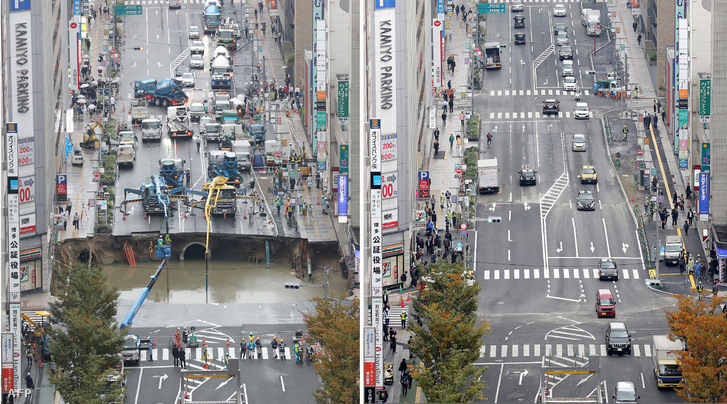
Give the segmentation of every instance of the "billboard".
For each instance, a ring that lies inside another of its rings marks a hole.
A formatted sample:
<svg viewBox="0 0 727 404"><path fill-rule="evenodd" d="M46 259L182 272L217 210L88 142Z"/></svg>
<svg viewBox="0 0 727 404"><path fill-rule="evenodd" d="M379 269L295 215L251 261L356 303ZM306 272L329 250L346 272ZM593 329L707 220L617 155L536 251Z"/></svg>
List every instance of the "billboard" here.
<svg viewBox="0 0 727 404"><path fill-rule="evenodd" d="M373 83L374 101L373 115L381 120L381 129L383 134L390 134L396 132L396 104L395 95L397 87L396 78L395 38L396 36L394 0L378 0L376 4L373 27L374 33L374 41L373 48L374 52Z"/></svg>
<svg viewBox="0 0 727 404"><path fill-rule="evenodd" d="M709 198L710 194L709 190L710 182L709 173L700 172L699 177L699 204L698 202L699 220L702 221L707 221L709 217Z"/></svg>
<svg viewBox="0 0 727 404"><path fill-rule="evenodd" d="M433 68L432 75L433 73L433 87L435 88L444 86L444 72L443 68L444 54L444 24L442 20L434 19L432 26L432 42L433 56L432 60Z"/></svg>
<svg viewBox="0 0 727 404"><path fill-rule="evenodd" d="M344 125L348 124L349 114L349 80L341 80L338 82L337 113L340 125Z"/></svg>
<svg viewBox="0 0 727 404"><path fill-rule="evenodd" d="M348 209L348 184L347 180L348 176L347 174L338 174L338 223L347 223Z"/></svg>

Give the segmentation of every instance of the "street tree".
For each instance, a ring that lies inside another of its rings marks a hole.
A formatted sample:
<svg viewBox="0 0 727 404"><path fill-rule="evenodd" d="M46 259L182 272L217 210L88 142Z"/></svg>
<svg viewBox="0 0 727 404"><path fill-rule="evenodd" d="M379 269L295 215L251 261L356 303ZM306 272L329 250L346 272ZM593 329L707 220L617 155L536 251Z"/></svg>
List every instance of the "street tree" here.
<svg viewBox="0 0 727 404"><path fill-rule="evenodd" d="M489 334L489 322L477 318L477 298L480 286L475 284L470 285L462 275L463 269L462 264L443 263L432 267L428 274L424 274L421 281L427 284L420 296L414 298L412 303L414 321L407 327L413 335L409 347L421 361L423 366L415 370L413 375L424 392L428 402L450 402L465 403L484 398L482 390L488 386L480 379L486 367L478 367L473 364L479 357L483 338Z"/></svg>
<svg viewBox="0 0 727 404"><path fill-rule="evenodd" d="M112 379L120 373L115 369L120 363L123 337L115 320L119 291L108 285L100 267L89 267L84 264L56 271L56 294L59 300L50 304L50 312L58 322L50 337L49 347L58 370L49 378L67 403L114 403L122 393L123 386Z"/></svg>
<svg viewBox="0 0 727 404"><path fill-rule="evenodd" d="M359 404L359 364L360 358L359 343L360 339L359 308L359 299L354 299L349 304L333 299L314 298L315 308L315 313L305 315L305 322L311 343L319 342L322 349L322 355L314 363L317 373L321 378L323 386L313 394L317 402L323 404Z"/></svg>
<svg viewBox="0 0 727 404"><path fill-rule="evenodd" d="M686 402L727 402L727 319L721 308L725 298L719 298L708 301L701 299L694 299L689 296L676 295L677 305L676 309L666 314L670 337L682 339L686 343L687 350L677 353L683 377L682 385L677 390L677 394Z"/></svg>

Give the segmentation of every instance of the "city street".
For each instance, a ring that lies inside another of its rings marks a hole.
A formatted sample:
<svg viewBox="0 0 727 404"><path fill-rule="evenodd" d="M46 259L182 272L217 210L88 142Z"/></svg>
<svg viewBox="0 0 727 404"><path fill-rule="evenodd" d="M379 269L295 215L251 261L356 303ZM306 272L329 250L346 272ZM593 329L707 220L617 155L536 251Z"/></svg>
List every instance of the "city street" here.
<svg viewBox="0 0 727 404"><path fill-rule="evenodd" d="M580 22L580 5L564 2L568 17L553 17L552 6L526 2L523 13L487 14L487 42L496 41L505 46L501 49L502 69L485 71L482 92L474 98L474 109L481 117L480 158L498 158L501 192L477 196L474 250L477 280L481 286L479 314L492 323L492 334L486 338L478 365L489 366L483 378L490 388L484 392L490 402L510 402L535 399L546 366L588 366L588 357L599 358L600 370L597 375L563 375L546 381L554 397L583 397L593 394L598 386L610 397L616 382L626 380L634 382L644 402L679 402L674 391L659 391L654 384L651 354L651 335L666 333L663 309L672 303L669 297L646 288L644 281L649 276L643 264L636 226L610 158L599 118L608 110L619 107L615 101L593 95L590 57L594 47L593 37L587 36ZM611 288L616 300L616 321L625 322L633 336L633 354L628 357L607 357L603 334L610 320L598 318L594 308L596 289ZM574 76L591 111L591 119L576 121L574 91L563 91L562 64L552 31L555 23L564 23L574 52ZM618 266L619 280L599 281L598 263L602 259L613 259ZM595 211L578 210L576 198L580 190L591 190L595 199ZM518 173L524 163L537 170L535 186L520 186ZM596 184L582 184L579 176L584 165L593 165L599 178ZM605 32L594 42L603 54L613 54L613 46ZM586 138L586 151L572 151L573 134L583 134ZM559 113L543 115L543 102L547 99L558 100ZM516 15L525 16L525 28L514 29L512 19ZM514 33L526 33L526 45L514 45ZM492 145L488 147L484 134L492 133ZM501 217L501 222L488 221L488 217Z"/></svg>

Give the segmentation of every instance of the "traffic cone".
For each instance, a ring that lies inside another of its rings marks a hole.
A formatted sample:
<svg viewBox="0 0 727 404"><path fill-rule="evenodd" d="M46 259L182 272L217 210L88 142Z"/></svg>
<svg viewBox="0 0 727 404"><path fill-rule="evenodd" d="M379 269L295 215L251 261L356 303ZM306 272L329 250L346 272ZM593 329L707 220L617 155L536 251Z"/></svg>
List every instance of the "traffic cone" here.
<svg viewBox="0 0 727 404"><path fill-rule="evenodd" d="M246 211L245 213L244 211L244 215L243 219L247 219Z"/></svg>
<svg viewBox="0 0 727 404"><path fill-rule="evenodd" d="M223 215L223 219L226 219L227 218L227 214L225 212Z"/></svg>
<svg viewBox="0 0 727 404"><path fill-rule="evenodd" d="M146 210L144 213L144 219L147 220L148 218Z"/></svg>
<svg viewBox="0 0 727 404"><path fill-rule="evenodd" d="M205 346L206 346L206 339L207 338L203 337L202 345Z"/></svg>
<svg viewBox="0 0 727 404"><path fill-rule="evenodd" d="M156 346L157 345L156 340L155 336L154 338L153 336L152 346Z"/></svg>
<svg viewBox="0 0 727 404"><path fill-rule="evenodd" d="M405 304L402 296L400 299L400 306L401 308L405 308Z"/></svg>
<svg viewBox="0 0 727 404"><path fill-rule="evenodd" d="M318 205L322 204L320 202L320 196L317 200L317 205Z"/></svg>
<svg viewBox="0 0 727 404"><path fill-rule="evenodd" d="M410 302L411 302L409 294L407 294L407 300L405 301Z"/></svg>
<svg viewBox="0 0 727 404"><path fill-rule="evenodd" d="M125 112L125 103L122 103L122 112Z"/></svg>

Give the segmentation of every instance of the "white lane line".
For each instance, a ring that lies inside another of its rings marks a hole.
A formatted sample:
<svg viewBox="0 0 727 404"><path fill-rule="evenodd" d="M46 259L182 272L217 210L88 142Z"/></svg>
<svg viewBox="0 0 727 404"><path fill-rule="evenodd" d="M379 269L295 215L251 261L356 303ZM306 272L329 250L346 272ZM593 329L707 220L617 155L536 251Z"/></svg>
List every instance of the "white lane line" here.
<svg viewBox="0 0 727 404"><path fill-rule="evenodd" d="M610 245L608 237L608 234L605 221L605 218L602 218L603 225L605 236L606 243L607 247L607 253L609 257L611 256Z"/></svg>

